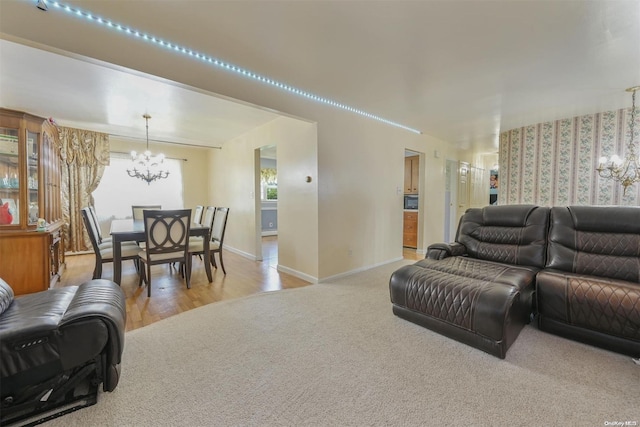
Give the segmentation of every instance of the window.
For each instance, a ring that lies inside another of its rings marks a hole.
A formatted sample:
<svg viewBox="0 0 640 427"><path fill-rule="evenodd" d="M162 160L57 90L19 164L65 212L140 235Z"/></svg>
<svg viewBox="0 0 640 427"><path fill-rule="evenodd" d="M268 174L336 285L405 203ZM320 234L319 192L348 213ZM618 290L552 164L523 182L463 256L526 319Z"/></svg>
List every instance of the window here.
<svg viewBox="0 0 640 427"><path fill-rule="evenodd" d="M273 168L261 168L261 200L277 200L277 169Z"/></svg>
<svg viewBox="0 0 640 427"><path fill-rule="evenodd" d="M99 216L99 220L131 218L132 214L131 205L147 205L159 204L164 209L180 209L184 208L181 160L165 158L164 162L165 166L170 172L168 177L148 184L145 181L128 176L127 169L132 167L130 157L121 154L111 153L110 160L110 165L105 168L104 174L98 187L93 193L96 210Z"/></svg>

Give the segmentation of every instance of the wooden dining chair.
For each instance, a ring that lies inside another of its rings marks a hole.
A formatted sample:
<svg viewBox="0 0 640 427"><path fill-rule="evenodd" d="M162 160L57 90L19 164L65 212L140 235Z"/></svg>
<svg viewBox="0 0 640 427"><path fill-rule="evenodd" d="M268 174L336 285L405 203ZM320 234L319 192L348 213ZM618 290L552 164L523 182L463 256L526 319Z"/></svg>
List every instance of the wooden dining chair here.
<svg viewBox="0 0 640 427"><path fill-rule="evenodd" d="M213 222L211 233L210 251L211 263L217 269L217 265L215 259L215 254L218 253L220 264L223 272L226 276L226 272L223 261L223 252L222 252L228 216L229 212L229 208L225 207L216 207Z"/></svg>
<svg viewBox="0 0 640 427"><path fill-rule="evenodd" d="M147 209L157 210L161 210L163 206L159 205L132 205L132 216L134 220L140 220L144 219L143 215L143 211Z"/></svg>
<svg viewBox="0 0 640 427"><path fill-rule="evenodd" d="M92 206L88 206L89 213L90 213L94 223L96 227L97 233L99 240L98 240L100 244L111 244L111 237L103 237L97 214L94 207Z"/></svg>
<svg viewBox="0 0 640 427"><path fill-rule="evenodd" d="M107 244L101 244L98 240L98 233L89 208L81 208L81 215L95 255L95 264L92 278L97 279L102 278L102 264L106 263L113 262L113 248L110 242ZM138 256L140 249L134 242L123 242L121 246L122 260L133 260L138 271Z"/></svg>
<svg viewBox="0 0 640 427"><path fill-rule="evenodd" d="M190 238L188 251L189 253L189 264L185 267L191 272L192 260L192 256L198 255L202 260L202 256L204 253L204 238L199 236ZM203 219L201 225L209 227L209 235L211 235L211 229L213 225L215 210L216 208L212 206L208 206L204 212ZM184 277L184 269L182 269L183 275Z"/></svg>
<svg viewBox="0 0 640 427"><path fill-rule="evenodd" d="M145 247L139 254L139 261L144 264L144 268L140 268L139 286L146 282L148 296L151 297L151 266L159 264L170 264L176 262L188 265L188 253L189 237L192 209L170 210L152 210L147 209L143 211L145 234ZM186 287L190 289L190 272L188 268L185 275Z"/></svg>

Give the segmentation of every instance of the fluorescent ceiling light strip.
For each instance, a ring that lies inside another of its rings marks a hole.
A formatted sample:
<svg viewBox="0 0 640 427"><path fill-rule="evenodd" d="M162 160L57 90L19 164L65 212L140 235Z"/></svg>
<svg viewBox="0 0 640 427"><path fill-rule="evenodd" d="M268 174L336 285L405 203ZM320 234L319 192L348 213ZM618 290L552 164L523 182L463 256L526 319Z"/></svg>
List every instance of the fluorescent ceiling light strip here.
<svg viewBox="0 0 640 427"><path fill-rule="evenodd" d="M418 134L422 133L421 131L367 112L327 98L322 97L261 75L207 55L192 50L139 31L135 30L87 12L56 1L48 1L51 5L72 15L80 17L94 23L103 25L108 28L117 31L122 32L166 48L172 51L180 53L207 63L268 85L274 86L280 89L329 106L347 111L402 129Z"/></svg>

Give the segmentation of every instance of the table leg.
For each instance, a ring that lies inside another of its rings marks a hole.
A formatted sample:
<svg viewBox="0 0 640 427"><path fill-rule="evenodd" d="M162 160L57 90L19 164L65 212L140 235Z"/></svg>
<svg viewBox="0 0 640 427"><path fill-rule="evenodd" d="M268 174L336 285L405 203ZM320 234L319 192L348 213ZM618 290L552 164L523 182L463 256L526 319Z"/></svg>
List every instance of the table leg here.
<svg viewBox="0 0 640 427"><path fill-rule="evenodd" d="M122 264L121 253L121 242L119 238L115 236L112 237L113 247L113 260L114 282L120 285L121 283Z"/></svg>

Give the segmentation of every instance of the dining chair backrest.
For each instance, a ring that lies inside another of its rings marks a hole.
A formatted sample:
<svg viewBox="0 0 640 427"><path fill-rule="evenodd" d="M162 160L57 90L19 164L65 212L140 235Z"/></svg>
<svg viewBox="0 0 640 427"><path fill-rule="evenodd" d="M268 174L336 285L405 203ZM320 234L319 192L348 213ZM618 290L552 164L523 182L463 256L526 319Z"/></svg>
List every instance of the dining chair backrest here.
<svg viewBox="0 0 640 427"><path fill-rule="evenodd" d="M227 220L228 216L229 208L223 207L216 207L213 222L211 233L211 241L219 243L221 248L225 233Z"/></svg>
<svg viewBox="0 0 640 427"><path fill-rule="evenodd" d="M193 223L197 224L201 224L202 220L203 213L204 207L201 205L197 205L193 213L193 220L192 218Z"/></svg>
<svg viewBox="0 0 640 427"><path fill-rule="evenodd" d="M103 237L96 211L94 207L90 206L87 208L95 225L97 233L99 243L102 243L103 239Z"/></svg>
<svg viewBox="0 0 640 427"><path fill-rule="evenodd" d="M98 256L100 252L99 245L99 240L96 227L94 222L89 207L81 208L81 214L82 218L94 251Z"/></svg>
<svg viewBox="0 0 640 427"><path fill-rule="evenodd" d="M97 224L94 222L90 207L81 208L81 215L95 255L95 263L92 278L97 279L102 278L102 264L104 263L113 262L114 255L113 252L113 247L109 244L100 243L98 235ZM122 244L121 260L137 260L140 249L135 245L130 245Z"/></svg>
<svg viewBox="0 0 640 427"><path fill-rule="evenodd" d="M217 264L215 260L215 254L217 253L219 257L220 265L224 274L226 275L223 259L223 252L222 250L229 210L229 208L223 207L218 207L215 209L215 213L211 231L210 252L211 255L210 260L213 266L217 268Z"/></svg>
<svg viewBox="0 0 640 427"><path fill-rule="evenodd" d="M186 258L191 221L191 209L171 210L152 210L146 209L143 211L146 243L146 252L152 256L156 254L169 254L174 253L179 257L178 253L182 253Z"/></svg>
<svg viewBox="0 0 640 427"><path fill-rule="evenodd" d="M132 208L132 216L134 220L140 220L144 219L143 212L145 210L150 209L154 210L158 210L162 209L161 205L133 205Z"/></svg>
<svg viewBox="0 0 640 427"><path fill-rule="evenodd" d="M201 223L201 225L207 226L210 230L213 224L215 212L215 207L213 206L207 206L206 210L204 211Z"/></svg>

